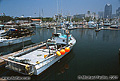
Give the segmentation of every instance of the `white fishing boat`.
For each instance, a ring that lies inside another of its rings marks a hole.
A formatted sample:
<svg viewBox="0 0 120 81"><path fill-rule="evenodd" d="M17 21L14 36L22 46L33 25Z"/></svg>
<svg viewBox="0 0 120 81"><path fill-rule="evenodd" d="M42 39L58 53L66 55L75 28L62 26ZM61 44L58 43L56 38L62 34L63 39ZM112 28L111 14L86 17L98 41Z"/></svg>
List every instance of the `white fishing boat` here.
<svg viewBox="0 0 120 81"><path fill-rule="evenodd" d="M111 24L110 28L114 28L118 29L118 24L117 20L113 20Z"/></svg>
<svg viewBox="0 0 120 81"><path fill-rule="evenodd" d="M18 30L14 28L10 28L12 29L9 29L8 33L7 31L5 35L4 33L4 35L0 37L0 47L12 45L16 44L27 41L31 40L31 35L33 35L33 33L29 31L30 32L25 32L21 29L22 30ZM26 28L25 30L27 31Z"/></svg>
<svg viewBox="0 0 120 81"><path fill-rule="evenodd" d="M5 32L4 27L4 25L0 25L0 35Z"/></svg>
<svg viewBox="0 0 120 81"><path fill-rule="evenodd" d="M31 36L29 36L25 37L15 38L7 39L3 37L0 37L0 47L12 45L20 43L31 40Z"/></svg>
<svg viewBox="0 0 120 81"><path fill-rule="evenodd" d="M97 29L96 27L95 32L99 32L100 30L98 24L97 25Z"/></svg>
<svg viewBox="0 0 120 81"><path fill-rule="evenodd" d="M13 56L8 58L9 59L4 59L6 63L6 68L10 69L14 71L16 71L25 75L38 75L45 71L47 69L55 63L57 62L71 51L73 47L76 43L76 41L74 37L71 34L70 35L68 30L65 31L67 32L61 33L56 33L56 32L52 35L51 39L49 39L45 42L37 47L32 49L30 49L27 51L22 52L17 54Z"/></svg>
<svg viewBox="0 0 120 81"><path fill-rule="evenodd" d="M69 27L68 28L69 30L73 30L74 28L72 23L69 23Z"/></svg>
<svg viewBox="0 0 120 81"><path fill-rule="evenodd" d="M97 24L93 21L89 21L88 24L89 28L93 28L97 26Z"/></svg>
<svg viewBox="0 0 120 81"><path fill-rule="evenodd" d="M104 21L104 26L110 26L111 24L109 20L108 19Z"/></svg>

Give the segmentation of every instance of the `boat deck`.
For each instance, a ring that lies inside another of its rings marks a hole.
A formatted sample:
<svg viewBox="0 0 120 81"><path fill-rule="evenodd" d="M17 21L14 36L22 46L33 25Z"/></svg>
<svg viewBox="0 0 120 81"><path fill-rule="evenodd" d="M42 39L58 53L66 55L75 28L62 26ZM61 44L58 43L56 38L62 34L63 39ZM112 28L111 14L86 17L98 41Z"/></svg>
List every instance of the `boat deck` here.
<svg viewBox="0 0 120 81"><path fill-rule="evenodd" d="M42 44L39 44L32 47L26 48L25 47L24 51L22 50L8 54L6 55L0 56L0 66L4 64L5 64L4 61L4 59L8 59L8 57L13 56L17 54L31 49L35 48L39 48Z"/></svg>
<svg viewBox="0 0 120 81"><path fill-rule="evenodd" d="M19 57L22 58L29 59L30 60L30 64L31 64L35 65L37 61L41 62L45 60L44 55L49 55L49 49L40 49L42 48L36 50L21 56ZM50 54L51 53L54 51L50 50Z"/></svg>

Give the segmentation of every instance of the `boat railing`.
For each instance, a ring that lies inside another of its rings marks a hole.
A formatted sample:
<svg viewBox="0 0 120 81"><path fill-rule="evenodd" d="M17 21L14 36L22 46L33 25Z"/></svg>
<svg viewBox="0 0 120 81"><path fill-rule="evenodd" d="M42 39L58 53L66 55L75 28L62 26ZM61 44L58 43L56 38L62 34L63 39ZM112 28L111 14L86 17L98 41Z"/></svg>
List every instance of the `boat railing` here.
<svg viewBox="0 0 120 81"><path fill-rule="evenodd" d="M30 46L25 48L26 50L23 51L18 53L19 54L14 55L14 57L18 57L25 54L30 52L36 49L45 45L47 43L41 43L39 44L31 45L31 48ZM36 45L37 47L35 47ZM38 45L39 46L37 46L37 45ZM28 49L27 50L27 48L28 48Z"/></svg>
<svg viewBox="0 0 120 81"><path fill-rule="evenodd" d="M35 65L39 65L41 66L35 69L38 69L44 66L52 61L56 59L57 58L53 56L50 58L46 59L38 64ZM53 58L53 59L52 60L52 58Z"/></svg>
<svg viewBox="0 0 120 81"><path fill-rule="evenodd" d="M25 68L26 66L26 64L24 64L19 62L11 61L13 60L4 59L5 63L6 61L6 66L4 66L8 69L11 69L12 70L23 74L28 75L28 73L32 72L32 67L34 67L34 65L29 65L31 64L27 65L27 67L29 67L29 70L28 70Z"/></svg>
<svg viewBox="0 0 120 81"><path fill-rule="evenodd" d="M32 47L39 45L40 45L46 42L47 41L43 41L43 42L36 43L28 46L25 46L24 49L26 49Z"/></svg>

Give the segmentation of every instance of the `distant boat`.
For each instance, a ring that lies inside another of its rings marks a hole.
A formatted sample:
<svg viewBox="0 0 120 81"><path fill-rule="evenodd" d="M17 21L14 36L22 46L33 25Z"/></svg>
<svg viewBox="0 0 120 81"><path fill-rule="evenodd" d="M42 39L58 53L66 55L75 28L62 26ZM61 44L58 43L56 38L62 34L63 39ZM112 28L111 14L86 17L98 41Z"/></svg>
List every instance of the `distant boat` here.
<svg viewBox="0 0 120 81"><path fill-rule="evenodd" d="M99 32L100 30L98 24L97 25L97 29L96 27L95 32Z"/></svg>
<svg viewBox="0 0 120 81"><path fill-rule="evenodd" d="M112 23L110 27L110 28L114 28L118 29L118 23L116 21L112 21Z"/></svg>
<svg viewBox="0 0 120 81"><path fill-rule="evenodd" d="M69 23L69 27L68 28L69 30L73 30L74 28L72 23Z"/></svg>
<svg viewBox="0 0 120 81"><path fill-rule="evenodd" d="M23 32L25 31L26 31L26 29L23 31L23 29L19 30L14 28L10 28L12 29L9 29L8 33L7 31L6 34L0 37L0 47L12 45L23 42L31 40L31 35L34 33L30 31L29 32Z"/></svg>
<svg viewBox="0 0 120 81"><path fill-rule="evenodd" d="M104 26L110 26L112 24L108 21L110 20L106 20L105 22L104 20Z"/></svg>
<svg viewBox="0 0 120 81"><path fill-rule="evenodd" d="M93 21L89 21L88 24L89 28L94 28L98 25Z"/></svg>
<svg viewBox="0 0 120 81"><path fill-rule="evenodd" d="M114 28L118 29L118 25L111 25L110 28Z"/></svg>
<svg viewBox="0 0 120 81"><path fill-rule="evenodd" d="M3 33L5 33L4 26L5 25L0 25L0 35Z"/></svg>
<svg viewBox="0 0 120 81"><path fill-rule="evenodd" d="M99 29L95 29L96 32L99 32L101 30Z"/></svg>
<svg viewBox="0 0 120 81"><path fill-rule="evenodd" d="M30 27L35 28L41 28L41 24L42 24L40 19L30 19L34 22L30 23Z"/></svg>

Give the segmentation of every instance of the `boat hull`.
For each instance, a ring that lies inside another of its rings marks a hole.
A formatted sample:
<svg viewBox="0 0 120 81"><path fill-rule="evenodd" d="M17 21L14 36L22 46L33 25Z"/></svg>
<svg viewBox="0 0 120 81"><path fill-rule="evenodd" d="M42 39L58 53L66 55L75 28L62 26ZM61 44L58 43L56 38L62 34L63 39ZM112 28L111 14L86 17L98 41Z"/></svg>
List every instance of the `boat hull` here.
<svg viewBox="0 0 120 81"><path fill-rule="evenodd" d="M46 61L46 65L45 65L42 67L36 70L36 74L35 72L34 75L38 75L45 71L47 69L51 66L57 62L62 58L70 52L68 52L66 53L65 54L58 57L54 56L55 57L51 58L52 61L48 63ZM73 47L69 48L72 49L72 48ZM53 59L54 59L54 60L53 61Z"/></svg>
<svg viewBox="0 0 120 81"><path fill-rule="evenodd" d="M12 45L16 44L27 41L31 40L31 36L27 37L23 37L25 38L21 37L23 38L13 39L9 39L2 42L0 42L0 47Z"/></svg>
<svg viewBox="0 0 120 81"><path fill-rule="evenodd" d="M67 52L63 55L59 56L55 56L47 60L45 61L47 62L43 62L47 64L41 64L44 66L42 66L38 69L36 69L36 72L35 70L34 75L38 75L45 71L47 69L51 66L57 62L62 58L70 52ZM74 41L74 42L71 43L74 45L70 46L71 51L73 47L76 43L76 41L73 37Z"/></svg>

